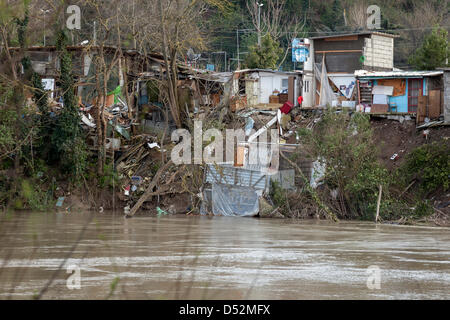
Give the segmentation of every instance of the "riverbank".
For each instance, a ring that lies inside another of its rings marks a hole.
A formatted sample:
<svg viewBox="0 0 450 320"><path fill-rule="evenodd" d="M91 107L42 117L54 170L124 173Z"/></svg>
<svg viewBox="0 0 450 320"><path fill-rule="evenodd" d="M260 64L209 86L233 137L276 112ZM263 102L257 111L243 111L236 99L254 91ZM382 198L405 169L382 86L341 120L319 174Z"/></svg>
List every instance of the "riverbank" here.
<svg viewBox="0 0 450 320"><path fill-rule="evenodd" d="M372 118L369 122L365 117L352 124L352 118L332 113L326 115L301 118L298 122L298 133L301 138L301 152L312 157L325 157L336 169L322 177L322 183L315 189L307 187L310 182L295 168L304 165L304 157L299 159L296 152L290 156L288 164L295 170L295 190L284 190L272 185L271 192L260 199L260 217L306 219L329 219L329 211L342 220L375 220L380 185L382 190L379 208L379 221L401 224L431 223L444 226L450 224L450 190L442 183L450 174L448 160L450 152L450 127L437 127L428 129L427 135L417 129L413 121L400 122L392 120ZM173 145L167 142L163 148L144 149L148 143L144 135L136 141L130 151L115 154L115 166L107 166L102 176L95 175L95 164L91 165L90 173L76 184L67 179L51 166L42 166L31 174L25 172L19 180L12 169L2 171L2 184L17 187L16 192L10 190L11 199L3 204L4 209L56 210L70 212L89 210L100 212L111 209L124 213L138 202L160 168L161 159L166 158ZM138 215L171 215L178 214L199 215L205 167L198 165L185 166L171 166L161 174L152 193L139 208ZM356 125L365 135L357 140L348 128ZM296 143L293 134L287 143ZM311 122L318 123L315 127L309 129Z"/></svg>

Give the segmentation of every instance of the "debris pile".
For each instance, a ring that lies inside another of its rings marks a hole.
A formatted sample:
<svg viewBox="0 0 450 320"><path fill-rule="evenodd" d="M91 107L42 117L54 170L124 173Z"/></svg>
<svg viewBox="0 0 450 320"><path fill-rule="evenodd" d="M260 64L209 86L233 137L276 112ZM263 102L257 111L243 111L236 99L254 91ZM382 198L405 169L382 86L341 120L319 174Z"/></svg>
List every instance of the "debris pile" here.
<svg viewBox="0 0 450 320"><path fill-rule="evenodd" d="M115 161L115 167L118 174L118 179L120 184L119 199L127 203L127 206L131 208L137 201L143 197L160 169L161 160L167 158L167 148L161 148L155 137L146 134L136 136L132 137L130 144ZM174 166L170 166L158 177L159 181L157 190L149 192L149 196L143 200L143 209L154 209L155 205L146 203L152 201L156 196L161 202L161 197L166 196L172 196L176 194L181 194L186 192L183 182L185 172Z"/></svg>

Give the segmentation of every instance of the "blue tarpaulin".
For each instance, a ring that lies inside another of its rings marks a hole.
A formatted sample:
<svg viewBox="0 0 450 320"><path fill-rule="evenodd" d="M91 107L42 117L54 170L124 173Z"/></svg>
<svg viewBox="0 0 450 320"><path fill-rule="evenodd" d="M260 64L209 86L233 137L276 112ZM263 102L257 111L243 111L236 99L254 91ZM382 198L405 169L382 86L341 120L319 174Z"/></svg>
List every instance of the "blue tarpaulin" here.
<svg viewBox="0 0 450 320"><path fill-rule="evenodd" d="M220 184L212 184L212 212L214 215L231 216L253 216L259 213L259 197L255 189L252 188L235 186Z"/></svg>

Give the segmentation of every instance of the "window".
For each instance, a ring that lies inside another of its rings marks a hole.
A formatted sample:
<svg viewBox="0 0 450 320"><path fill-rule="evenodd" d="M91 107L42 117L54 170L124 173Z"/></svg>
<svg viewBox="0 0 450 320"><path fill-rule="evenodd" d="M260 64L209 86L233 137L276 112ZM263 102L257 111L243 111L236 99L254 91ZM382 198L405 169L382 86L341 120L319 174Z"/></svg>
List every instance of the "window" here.
<svg viewBox="0 0 450 320"><path fill-rule="evenodd" d="M289 79L282 79L282 86L281 84L282 90L287 89L288 89L289 85Z"/></svg>
<svg viewBox="0 0 450 320"><path fill-rule="evenodd" d="M309 92L309 81L306 81L305 79L304 84L304 92L307 93Z"/></svg>

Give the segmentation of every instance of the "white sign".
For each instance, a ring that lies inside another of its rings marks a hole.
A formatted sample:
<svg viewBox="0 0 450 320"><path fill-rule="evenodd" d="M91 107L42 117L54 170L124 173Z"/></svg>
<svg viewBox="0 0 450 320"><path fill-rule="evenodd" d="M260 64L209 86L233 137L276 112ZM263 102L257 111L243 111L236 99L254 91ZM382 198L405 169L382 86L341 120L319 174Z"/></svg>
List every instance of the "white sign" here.
<svg viewBox="0 0 450 320"><path fill-rule="evenodd" d="M41 81L45 91L50 91L49 97L53 98L53 93L55 85L55 79L49 78L47 79L42 79Z"/></svg>
<svg viewBox="0 0 450 320"><path fill-rule="evenodd" d="M374 86L372 92L373 95L385 95L392 96L393 94L394 87L392 86L380 86L376 85L378 86Z"/></svg>
<svg viewBox="0 0 450 320"><path fill-rule="evenodd" d="M353 76L329 76L329 77L335 85L346 98L349 99L352 97L354 89L356 85L356 78Z"/></svg>

